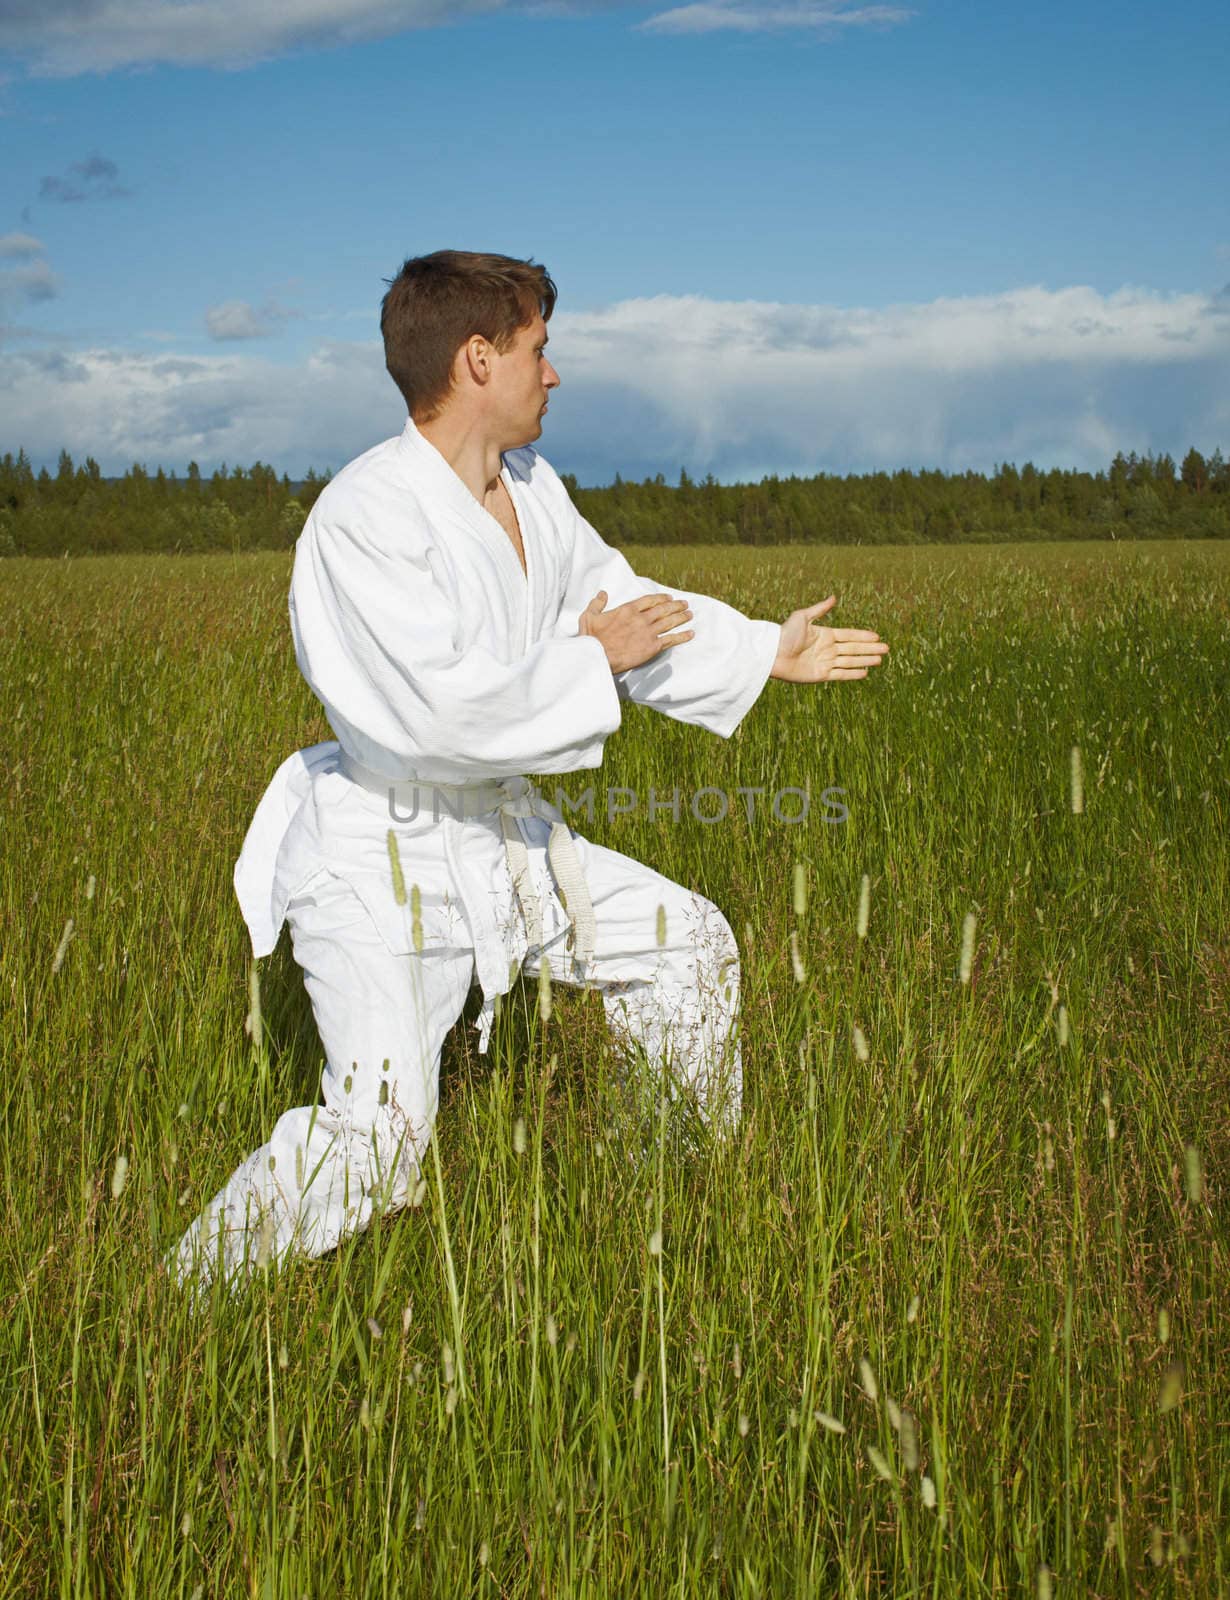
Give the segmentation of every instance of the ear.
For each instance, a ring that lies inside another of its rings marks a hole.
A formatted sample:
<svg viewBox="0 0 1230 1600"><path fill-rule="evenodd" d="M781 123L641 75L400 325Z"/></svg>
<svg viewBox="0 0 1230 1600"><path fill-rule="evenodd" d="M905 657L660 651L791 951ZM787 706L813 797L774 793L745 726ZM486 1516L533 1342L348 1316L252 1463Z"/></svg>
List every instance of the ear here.
<svg viewBox="0 0 1230 1600"><path fill-rule="evenodd" d="M487 339L480 335L472 335L460 349L456 361L457 376L467 375L474 384L483 386L491 379L493 348Z"/></svg>

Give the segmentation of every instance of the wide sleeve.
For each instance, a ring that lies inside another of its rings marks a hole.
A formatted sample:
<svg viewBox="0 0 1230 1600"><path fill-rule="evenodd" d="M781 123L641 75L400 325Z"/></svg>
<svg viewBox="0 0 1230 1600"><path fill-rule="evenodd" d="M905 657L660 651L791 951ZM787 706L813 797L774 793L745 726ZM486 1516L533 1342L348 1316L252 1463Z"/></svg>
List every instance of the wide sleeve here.
<svg viewBox="0 0 1230 1600"><path fill-rule="evenodd" d="M642 595L665 591L686 600L693 611L693 640L666 649L653 660L615 676L621 697L656 709L673 718L729 738L761 693L776 659L780 638L779 623L752 619L718 599L659 583L636 573L621 552L606 544L573 504L562 483L552 474L559 499L554 512L571 530L571 570L559 624L560 632L577 633L579 615L600 589L608 593L607 610ZM535 470L545 465L539 457Z"/></svg>
<svg viewBox="0 0 1230 1600"><path fill-rule="evenodd" d="M376 537L359 519L310 520L297 549L291 589L291 617L298 664L343 745L359 761L393 777L409 774L446 783L535 772L558 773L600 765L604 740L620 725L619 697L601 645L590 637L552 637L540 641L516 660L503 661L482 641L487 612L481 594L472 595L468 612L436 582L429 543L404 536L396 542Z"/></svg>

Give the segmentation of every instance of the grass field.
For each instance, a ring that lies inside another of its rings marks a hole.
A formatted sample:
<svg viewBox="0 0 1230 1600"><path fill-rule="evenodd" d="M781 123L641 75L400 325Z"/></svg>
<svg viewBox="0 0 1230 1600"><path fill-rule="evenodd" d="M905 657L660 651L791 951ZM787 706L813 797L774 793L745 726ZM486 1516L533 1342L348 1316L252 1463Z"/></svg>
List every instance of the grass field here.
<svg viewBox="0 0 1230 1600"><path fill-rule="evenodd" d="M772 617L837 590L836 623L877 627L893 654L866 682L800 690L773 683L730 742L631 708L597 782L636 790L841 787L848 820L787 824L739 806L714 826L639 810L588 830L717 901L743 945L746 1111L739 1139L696 1151L663 1118L650 1145L614 1113L600 1006L560 993L545 1025L533 990L515 991L484 1059L468 1026L451 1038L425 1199L327 1258L267 1274L229 1301L192 1310L155 1268L162 1252L285 1108L315 1096L319 1049L287 941L261 968L264 1038L246 1037L249 956L229 877L253 805L283 756L328 733L296 674L285 621L286 556L0 562L0 719L8 746L0 866L4 1188L0 1241L0 1600L10 1596L763 1595L1230 1595L1230 1344L1226 1198L1230 1167L1230 545L1115 545L634 553L638 569Z"/></svg>

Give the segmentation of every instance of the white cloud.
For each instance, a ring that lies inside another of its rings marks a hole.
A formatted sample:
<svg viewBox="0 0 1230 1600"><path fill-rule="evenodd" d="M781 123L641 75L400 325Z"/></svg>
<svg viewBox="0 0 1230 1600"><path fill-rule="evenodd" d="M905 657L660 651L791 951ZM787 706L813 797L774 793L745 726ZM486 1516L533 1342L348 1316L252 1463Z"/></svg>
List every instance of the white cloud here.
<svg viewBox="0 0 1230 1600"><path fill-rule="evenodd" d="M1172 452L1230 446L1230 302L1217 296L1031 287L997 295L868 309L668 297L623 302L592 313L556 313L551 346L563 376L542 446L552 462L589 483L687 469L729 479L927 465L958 471L1010 460L1101 468L1118 448ZM280 364L244 351L198 357L94 351L48 353L24 346L0 357L0 438L53 462L60 448L97 457L109 471L134 459L176 467L264 459L292 473L338 465L402 426L404 410L375 341L323 344L303 364Z"/></svg>
<svg viewBox="0 0 1230 1600"><path fill-rule="evenodd" d="M292 314L274 302L267 302L259 308L246 301L234 300L207 308L205 315L206 330L211 338L217 341L245 340L269 336Z"/></svg>
<svg viewBox="0 0 1230 1600"><path fill-rule="evenodd" d="M0 47L43 75L69 75L159 64L199 66L243 66L290 50L330 47L442 25L496 12L564 16L609 9L632 9L636 0L0 0ZM710 0L665 11L641 25L659 33L696 33L722 29L746 32L795 27L821 32L857 26L898 24L914 13L900 5L850 5L838 0ZM70 179L52 179L48 198L66 198L56 190L74 187Z"/></svg>
<svg viewBox="0 0 1230 1600"><path fill-rule="evenodd" d="M0 237L0 260L16 261L18 265L0 268L0 318L4 318L15 305L43 302L56 297L59 292L59 281L46 258L43 243L30 234L11 232ZM26 330L5 325L0 328L0 337L23 336Z"/></svg>
<svg viewBox="0 0 1230 1600"><path fill-rule="evenodd" d="M22 259L43 254L45 247L41 241L28 233L12 232L0 236L0 258L15 259Z"/></svg>
<svg viewBox="0 0 1230 1600"><path fill-rule="evenodd" d="M556 315L552 336L566 382L552 411L583 479L619 468L627 473L711 470L722 478L928 464L957 469L988 466L1001 458L1100 467L1116 448L1165 449L1230 442L1230 304L1202 295L1170 296L1130 288L1106 296L1084 286L1055 291L1034 286L1005 294L867 309L663 297L622 303L595 313ZM619 443L602 451L590 442L605 430Z"/></svg>
<svg viewBox="0 0 1230 1600"><path fill-rule="evenodd" d="M222 461L247 464L259 457L293 473L309 467L337 467L369 444L401 429L405 406L384 372L379 344L322 345L304 363L293 367L248 354L182 356L93 349L73 352L23 349L0 353L0 436L12 450L23 444L32 458L53 460L63 445L77 458L91 453L107 471L120 470L134 460L181 471L191 458L210 468Z"/></svg>
<svg viewBox="0 0 1230 1600"><path fill-rule="evenodd" d="M744 33L792 30L806 30L818 33L833 33L849 27L892 26L909 20L915 12L903 7L883 4L861 5L842 4L835 0L794 0L785 4L759 4L752 0L702 0L698 3L676 7L648 19L639 26L646 31L674 34L694 34L718 31L732 31Z"/></svg>
<svg viewBox="0 0 1230 1600"><path fill-rule="evenodd" d="M505 8L506 0L15 0L7 0L0 12L0 46L27 61L35 71L54 76L161 63L185 65L243 65L293 48L334 45L394 34Z"/></svg>

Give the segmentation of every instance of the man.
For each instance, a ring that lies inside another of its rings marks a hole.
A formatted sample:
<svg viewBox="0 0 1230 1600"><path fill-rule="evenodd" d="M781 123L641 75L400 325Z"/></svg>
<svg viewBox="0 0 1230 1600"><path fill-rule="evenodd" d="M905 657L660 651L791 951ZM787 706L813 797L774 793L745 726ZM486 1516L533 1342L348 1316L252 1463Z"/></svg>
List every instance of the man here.
<svg viewBox="0 0 1230 1600"><path fill-rule="evenodd" d="M294 1250L317 1256L412 1194L436 1114L439 1053L476 974L484 994L480 1047L485 1050L495 1003L522 969L598 989L615 1038L665 1067L711 1120L728 1124L739 1112L738 951L726 921L713 905L636 862L577 837L522 776L597 767L627 698L729 737L771 676L800 683L862 678L888 650L874 632L815 626L834 596L776 623L751 620L709 596L660 593L578 515L554 470L532 449L559 378L545 352L556 290L543 267L501 256L448 251L406 261L382 303L386 364L409 406L405 431L350 463L323 491L297 544L289 606L298 663L337 736L286 760L259 804L235 871L236 887L257 958L271 952L286 919L326 1054L322 1105L288 1111L184 1235L169 1262L181 1280L229 1276Z"/></svg>

